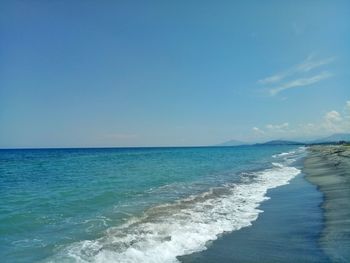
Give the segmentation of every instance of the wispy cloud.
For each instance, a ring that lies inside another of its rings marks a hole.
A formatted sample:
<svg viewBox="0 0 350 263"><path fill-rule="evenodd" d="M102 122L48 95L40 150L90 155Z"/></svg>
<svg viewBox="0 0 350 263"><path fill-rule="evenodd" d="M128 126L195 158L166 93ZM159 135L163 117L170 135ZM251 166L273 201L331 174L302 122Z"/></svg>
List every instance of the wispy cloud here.
<svg viewBox="0 0 350 263"><path fill-rule="evenodd" d="M305 72L307 72L311 70L331 63L335 60L335 57L331 57L324 59L319 60L315 60L314 61L313 56L309 56L305 61L300 64L296 67L296 71Z"/></svg>
<svg viewBox="0 0 350 263"><path fill-rule="evenodd" d="M311 76L313 77L295 79L285 83L280 86L276 88L271 88L269 91L271 95L275 95L284 90L297 87L308 86L316 83L322 80L332 77L333 75L332 73L325 71L323 72L322 72L317 75Z"/></svg>
<svg viewBox="0 0 350 263"><path fill-rule="evenodd" d="M297 87L307 86L318 82L334 75L328 71L319 72L315 75L311 76L307 76L308 73L313 70L332 63L335 59L335 57L331 57L323 59L315 59L313 55L309 55L305 60L298 64L288 69L267 77L259 80L258 81L259 84L269 87L269 93L273 96L284 90L292 88ZM276 87L271 87L272 85Z"/></svg>
<svg viewBox="0 0 350 263"><path fill-rule="evenodd" d="M259 82L257 83L261 84L266 85L266 84L275 83L280 81L285 78L288 74L289 73L284 72L282 73L281 73L271 76L265 78L257 81Z"/></svg>

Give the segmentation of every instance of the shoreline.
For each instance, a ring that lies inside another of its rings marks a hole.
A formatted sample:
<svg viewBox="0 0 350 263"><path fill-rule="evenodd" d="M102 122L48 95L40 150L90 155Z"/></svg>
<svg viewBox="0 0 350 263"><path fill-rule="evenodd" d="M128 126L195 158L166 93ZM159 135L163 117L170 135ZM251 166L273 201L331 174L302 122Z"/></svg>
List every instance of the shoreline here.
<svg viewBox="0 0 350 263"><path fill-rule="evenodd" d="M309 153L305 160L303 170L306 175L306 179L317 187L319 191L323 194L323 201L321 206L323 210L324 220L324 227L321 233L319 240L320 245L332 262L350 262L350 173L350 146L339 145L337 146L313 146L308 149Z"/></svg>
<svg viewBox="0 0 350 263"><path fill-rule="evenodd" d="M264 211L254 223L249 227L228 233L224 233L219 239L211 243L206 250L188 255L184 256L178 258L181 263L202 263L221 262L225 263L234 262L309 262L329 262L328 258L318 244L319 237L324 226L322 210L320 206L323 200L322 195L313 184L306 180L304 172L291 179L290 183L276 188L270 189L267 194L270 199L262 203L259 209ZM301 169L303 165L303 160L300 160L297 165Z"/></svg>

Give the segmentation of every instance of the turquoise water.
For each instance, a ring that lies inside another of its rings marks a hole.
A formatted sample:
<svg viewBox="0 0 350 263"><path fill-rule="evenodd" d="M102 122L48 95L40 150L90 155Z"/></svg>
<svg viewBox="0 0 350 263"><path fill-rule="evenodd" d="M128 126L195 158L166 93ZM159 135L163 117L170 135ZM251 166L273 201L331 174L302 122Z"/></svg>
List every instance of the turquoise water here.
<svg viewBox="0 0 350 263"><path fill-rule="evenodd" d="M266 200L266 190L285 184L299 173L298 169L292 166L292 162L304 154L304 149L293 146L241 146L243 147L161 148L62 149L12 150L0 150L0 257L5 262L176 262L176 257L204 250L210 241L215 240L220 234L240 229L251 225L261 212L258 208L261 202Z"/></svg>

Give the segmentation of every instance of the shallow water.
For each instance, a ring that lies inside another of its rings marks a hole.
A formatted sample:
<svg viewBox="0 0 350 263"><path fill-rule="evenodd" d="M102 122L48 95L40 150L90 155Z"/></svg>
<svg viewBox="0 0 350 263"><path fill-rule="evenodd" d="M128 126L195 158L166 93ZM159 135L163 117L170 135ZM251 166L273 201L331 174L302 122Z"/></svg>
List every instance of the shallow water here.
<svg viewBox="0 0 350 263"><path fill-rule="evenodd" d="M293 146L250 146L248 147L184 148L83 149L4 150L0 150L0 256L7 262L34 262L39 261L62 262L177 262L177 257L206 249L209 241L215 240L223 233L250 226L261 212L259 205L265 200L267 190L286 184L301 171L291 163L304 154L304 149Z"/></svg>

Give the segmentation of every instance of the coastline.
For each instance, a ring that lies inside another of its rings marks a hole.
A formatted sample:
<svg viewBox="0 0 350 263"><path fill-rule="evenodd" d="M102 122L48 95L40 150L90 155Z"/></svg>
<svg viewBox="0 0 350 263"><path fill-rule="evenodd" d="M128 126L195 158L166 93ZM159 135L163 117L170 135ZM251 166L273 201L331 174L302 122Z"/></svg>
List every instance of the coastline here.
<svg viewBox="0 0 350 263"><path fill-rule="evenodd" d="M350 262L350 173L350 146L339 145L337 146L314 146L309 148L309 152L304 164L304 171L306 174L306 179L316 186L323 195L323 199L322 208L324 212L324 227L321 233L319 240L320 245L332 262Z"/></svg>
<svg viewBox="0 0 350 263"><path fill-rule="evenodd" d="M130 238L142 253L128 255L131 260L149 257L152 262L162 256L162 250L157 250L157 258L146 250L157 244L165 251L163 244L169 245L171 240L177 241L171 246L174 247L184 240L178 233L197 237L202 229L216 231L223 226L227 217L237 206L248 212L246 217L227 218L236 225L241 218L252 219L249 224L232 231L230 229L215 233L215 238L202 238L203 250L182 256L178 253L172 258L184 263L241 262L324 262L348 262L349 226L348 202L349 198L349 149L338 146L314 146L307 148L282 150L268 158L271 168L254 171L255 176L261 176L258 184L247 182L238 186L248 186L239 193L238 199L235 195L227 203L223 198L228 194L220 188L205 195L200 194L198 198L187 200L176 206L159 206L149 211L139 224L135 221L120 232L115 232L113 228L101 238L93 239L85 239L81 242L68 245L61 250L57 250L48 256L40 256L51 262L61 262L69 259L70 255L75 255L83 258L87 255L93 259L97 254L102 261L118 261L118 251L114 254L103 254L99 252L110 252L110 247L119 235L129 234ZM253 218L255 210L245 210L244 205L252 204L248 202L237 203L243 195L245 201L260 189L262 183L265 197L256 207L260 216ZM15 254L23 253L18 261L29 257L37 247L26 248L7 255L15 259ZM150 236L151 246L142 242L147 239L132 240L141 233L157 233L156 239ZM220 159L224 150L230 158L236 150L236 155L243 153L239 150L219 149ZM169 227L169 219L171 225L176 227L174 232L165 232ZM288 179L291 172L298 171L292 179ZM162 223L163 232L151 232L158 229ZM208 210L212 207L215 208L212 213ZM183 216L190 215L190 221ZM212 186L212 182L208 180L208 185ZM243 190L249 190L247 196ZM159 237L169 238L164 241ZM186 226L185 232L181 226ZM159 262L166 262L162 258ZM174 184L169 185L174 189ZM257 157L253 155L251 160ZM92 203L96 204L95 198Z"/></svg>
<svg viewBox="0 0 350 263"><path fill-rule="evenodd" d="M262 203L259 209L264 211L254 223L249 227L229 233L223 234L220 238L209 245L207 250L178 258L182 263L239 262L329 262L328 258L319 246L318 241L321 232L323 228L323 219L322 210L320 206L322 202L322 194L317 190L316 186L309 182L305 178L305 174L301 173L290 181L290 183L276 188L270 189L266 195L271 199ZM296 165L302 168L303 164L302 159Z"/></svg>

